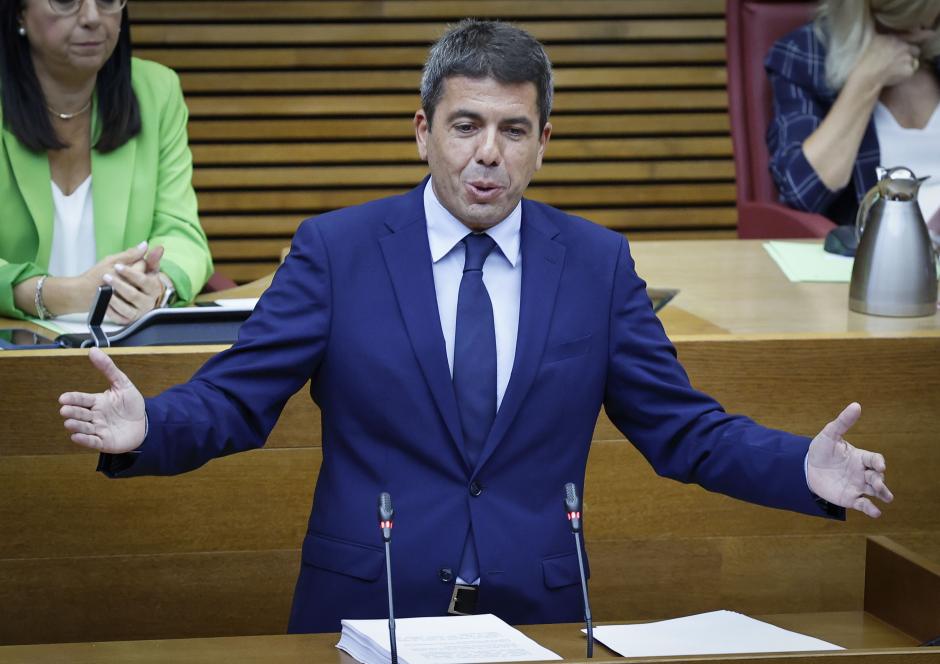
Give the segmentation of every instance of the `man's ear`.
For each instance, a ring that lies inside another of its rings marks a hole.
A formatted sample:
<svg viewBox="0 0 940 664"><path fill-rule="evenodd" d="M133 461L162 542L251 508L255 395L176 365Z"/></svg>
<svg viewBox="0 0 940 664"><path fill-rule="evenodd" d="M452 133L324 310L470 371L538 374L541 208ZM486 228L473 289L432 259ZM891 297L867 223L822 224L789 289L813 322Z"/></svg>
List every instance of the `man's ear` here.
<svg viewBox="0 0 940 664"><path fill-rule="evenodd" d="M538 158L537 156L536 170L541 168L543 158L551 135L552 129L552 124L547 121L540 135L539 139Z"/></svg>
<svg viewBox="0 0 940 664"><path fill-rule="evenodd" d="M415 114L413 122L415 130L415 135L419 156L423 161L427 161L427 140L430 129L430 123L428 118L423 109L419 109Z"/></svg>

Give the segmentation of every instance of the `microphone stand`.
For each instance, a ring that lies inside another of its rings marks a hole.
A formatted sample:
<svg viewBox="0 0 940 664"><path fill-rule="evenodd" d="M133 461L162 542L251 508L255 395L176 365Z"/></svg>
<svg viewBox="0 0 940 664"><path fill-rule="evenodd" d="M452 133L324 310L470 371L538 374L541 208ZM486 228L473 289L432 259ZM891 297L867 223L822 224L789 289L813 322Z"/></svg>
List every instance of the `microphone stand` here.
<svg viewBox="0 0 940 664"><path fill-rule="evenodd" d="M574 483L566 483L565 488L565 507L575 541L578 560L586 626L587 638L586 654L587 658L593 658L594 637L593 632L593 621L589 603L586 578L581 545L581 512L580 503Z"/></svg>
<svg viewBox="0 0 940 664"><path fill-rule="evenodd" d="M392 574L390 558L390 547L391 531L393 524L394 511L389 493L384 492L379 495L378 509L379 521L384 543L386 563L387 589L389 613L389 629L391 664L398 664L397 648L392 587Z"/></svg>

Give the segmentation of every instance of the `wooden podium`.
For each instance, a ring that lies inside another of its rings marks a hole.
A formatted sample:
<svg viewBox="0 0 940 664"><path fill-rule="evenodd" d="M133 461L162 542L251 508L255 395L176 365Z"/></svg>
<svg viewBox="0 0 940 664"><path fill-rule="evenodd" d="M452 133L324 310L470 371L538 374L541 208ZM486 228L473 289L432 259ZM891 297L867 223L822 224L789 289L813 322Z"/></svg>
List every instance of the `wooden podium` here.
<svg viewBox="0 0 940 664"><path fill-rule="evenodd" d="M936 660L930 649L913 649L937 624L937 565L940 561L940 453L940 316L917 319L880 319L847 311L847 284L789 283L757 242L741 241L633 242L638 270L651 286L681 289L660 316L694 385L715 396L730 412L743 412L766 425L812 436L851 399L863 404L863 417L850 434L851 442L886 454L888 483L898 498L877 521L852 513L844 524L761 508L657 477L602 413L594 433L584 496L586 539L592 571L592 607L597 621L620 622L668 618L722 608L745 613L852 648L858 652L817 656L888 660L904 651L909 661ZM335 636L269 636L285 629L314 482L321 458L319 413L303 390L289 402L265 449L221 459L182 477L110 481L94 472L95 456L72 445L63 431L56 400L61 391L104 387L81 350L0 351L3 398L0 402L0 644L29 650L0 649L0 660L153 661L189 650L193 659L267 661L314 661L312 647L333 662ZM115 348L110 353L147 396L185 380L220 347ZM573 659L581 656L583 641L576 627L523 627L545 646ZM915 591L929 588L934 592L919 600ZM92 645L57 646L65 642L96 642Z"/></svg>
<svg viewBox="0 0 940 664"><path fill-rule="evenodd" d="M759 664L843 664L847 662L863 662L872 664L940 662L940 648L917 648L920 641L940 635L940 567L885 537L871 537L867 540L864 611L766 615L758 618L781 627L823 639L848 648L843 651L794 653L623 658L597 643L594 659L584 658L585 640L578 624L520 626L521 631L570 662L669 662L673 664L722 661ZM69 662L73 664L153 664L177 661L191 661L205 664L254 663L283 663L332 662L351 664L356 661L336 648L338 634L317 634L37 645L0 647L0 664L19 662Z"/></svg>

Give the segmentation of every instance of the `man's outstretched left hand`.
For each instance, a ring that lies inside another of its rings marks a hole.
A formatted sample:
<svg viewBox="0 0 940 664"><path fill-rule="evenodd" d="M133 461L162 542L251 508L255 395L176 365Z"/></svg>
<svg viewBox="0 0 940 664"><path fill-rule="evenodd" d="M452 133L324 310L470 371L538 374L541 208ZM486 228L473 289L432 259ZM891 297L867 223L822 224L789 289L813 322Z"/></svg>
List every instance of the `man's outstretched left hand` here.
<svg viewBox="0 0 940 664"><path fill-rule="evenodd" d="M893 495L884 482L886 466L884 458L881 454L855 448L845 440L844 436L860 417L861 407L857 402L846 407L836 419L828 423L810 444L807 459L807 482L811 491L832 504L861 511L873 518L881 516L881 510L873 504L869 497L876 497L889 504L893 499Z"/></svg>

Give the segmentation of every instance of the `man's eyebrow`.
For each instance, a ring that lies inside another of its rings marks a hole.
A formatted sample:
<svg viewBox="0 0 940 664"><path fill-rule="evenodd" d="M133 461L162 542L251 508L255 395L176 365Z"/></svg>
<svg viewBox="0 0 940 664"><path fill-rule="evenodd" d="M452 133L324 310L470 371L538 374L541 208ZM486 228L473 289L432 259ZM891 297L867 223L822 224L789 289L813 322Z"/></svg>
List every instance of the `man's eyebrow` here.
<svg viewBox="0 0 940 664"><path fill-rule="evenodd" d="M483 116L474 111L463 109L457 109L447 116L447 122L452 122L458 119L466 119L478 122L483 122ZM500 123L501 126L514 125L524 126L530 129L533 125L530 119L525 116L519 116L502 119Z"/></svg>
<svg viewBox="0 0 940 664"><path fill-rule="evenodd" d="M480 121L484 118L479 113L464 109L457 109L447 116L447 121L451 122L460 118L464 118L476 121Z"/></svg>
<svg viewBox="0 0 940 664"><path fill-rule="evenodd" d="M501 121L501 125L518 125L525 126L526 128L530 128L534 125L529 118L525 116L518 116L505 119Z"/></svg>

